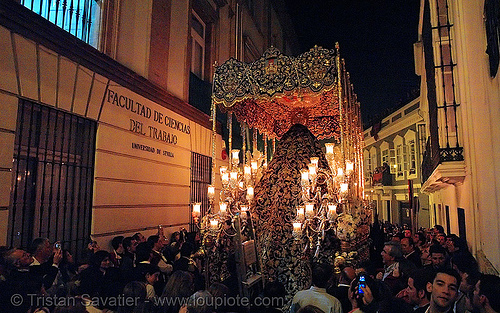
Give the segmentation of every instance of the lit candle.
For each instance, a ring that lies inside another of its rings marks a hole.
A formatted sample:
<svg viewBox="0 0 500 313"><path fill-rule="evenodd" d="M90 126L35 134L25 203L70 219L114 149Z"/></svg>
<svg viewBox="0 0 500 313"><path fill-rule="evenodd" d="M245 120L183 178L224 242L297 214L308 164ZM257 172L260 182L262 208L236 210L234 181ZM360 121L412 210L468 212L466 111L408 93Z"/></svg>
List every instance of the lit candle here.
<svg viewBox="0 0 500 313"><path fill-rule="evenodd" d="M215 187L213 185L209 185L208 188L208 198L211 200L213 200L215 195Z"/></svg>
<svg viewBox="0 0 500 313"><path fill-rule="evenodd" d="M238 149L234 149L231 151L232 159L232 163L235 165L239 164L239 151Z"/></svg>
<svg viewBox="0 0 500 313"><path fill-rule="evenodd" d="M201 213L201 203L193 203L192 217L193 216L195 218L199 217Z"/></svg>
<svg viewBox="0 0 500 313"><path fill-rule="evenodd" d="M213 219L211 220L210 221L210 228L213 230L217 230L218 228L218 220Z"/></svg>
<svg viewBox="0 0 500 313"><path fill-rule="evenodd" d="M334 151L334 145L335 147L334 143L325 143L326 153L324 154L329 155L333 155Z"/></svg>
<svg viewBox="0 0 500 313"><path fill-rule="evenodd" d="M349 176L354 170L354 164L353 162L348 160L347 162L346 160L346 171L348 174Z"/></svg>
<svg viewBox="0 0 500 313"><path fill-rule="evenodd" d="M304 219L304 208L305 210L304 206L297 206L297 213L296 218L301 221L305 220Z"/></svg>
<svg viewBox="0 0 500 313"><path fill-rule="evenodd" d="M314 203L306 203L305 206L305 214L306 218L310 218L314 216Z"/></svg>
<svg viewBox="0 0 500 313"><path fill-rule="evenodd" d="M314 164L317 168L319 161L319 157L311 157L310 160L311 164Z"/></svg>
<svg viewBox="0 0 500 313"><path fill-rule="evenodd" d="M302 223L300 222L293 222L293 232L297 234L300 234L301 233Z"/></svg>
<svg viewBox="0 0 500 313"><path fill-rule="evenodd" d="M230 182L235 184L237 180L238 176L238 171L236 170L232 170L230 173L230 178L229 176Z"/></svg>
<svg viewBox="0 0 500 313"><path fill-rule="evenodd" d="M247 198L248 200L252 200L254 197L254 187L252 186L248 186L247 189Z"/></svg>
<svg viewBox="0 0 500 313"><path fill-rule="evenodd" d="M227 211L227 202L220 202L219 205L220 213L223 215L225 215Z"/></svg>
<svg viewBox="0 0 500 313"><path fill-rule="evenodd" d="M227 171L223 173L221 177L221 179L223 183L223 184L227 184L229 180L229 171L228 173Z"/></svg>
<svg viewBox="0 0 500 313"><path fill-rule="evenodd" d="M244 168L244 176L246 180L249 180L251 177L252 169L249 165L245 165Z"/></svg>
<svg viewBox="0 0 500 313"><path fill-rule="evenodd" d="M343 168L339 167L337 170L337 176L342 177L344 174Z"/></svg>
<svg viewBox="0 0 500 313"><path fill-rule="evenodd" d="M240 208L241 212L247 212L248 210L248 206L246 205L242 205Z"/></svg>
<svg viewBox="0 0 500 313"><path fill-rule="evenodd" d="M336 209L337 208L336 204L330 203L328 205L328 217L331 218L335 218L337 214Z"/></svg>
<svg viewBox="0 0 500 313"><path fill-rule="evenodd" d="M301 174L301 185L304 186L308 186L309 182L309 170L307 169L302 169L300 170Z"/></svg>
<svg viewBox="0 0 500 313"><path fill-rule="evenodd" d="M312 163L311 162L308 166L309 170L309 177L313 180L317 173L317 168L316 164Z"/></svg>
<svg viewBox="0 0 500 313"><path fill-rule="evenodd" d="M340 186L340 192L345 193L348 191L348 184L346 183L341 183Z"/></svg>
<svg viewBox="0 0 500 313"><path fill-rule="evenodd" d="M253 172L256 172L258 169L258 162L256 160L252 160L251 163L251 168Z"/></svg>

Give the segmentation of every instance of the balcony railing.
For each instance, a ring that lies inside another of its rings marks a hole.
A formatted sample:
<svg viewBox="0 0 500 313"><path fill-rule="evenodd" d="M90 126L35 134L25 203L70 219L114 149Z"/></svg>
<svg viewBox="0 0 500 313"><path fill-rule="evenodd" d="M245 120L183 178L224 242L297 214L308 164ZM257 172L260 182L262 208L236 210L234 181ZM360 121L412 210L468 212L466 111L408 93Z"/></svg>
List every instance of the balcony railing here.
<svg viewBox="0 0 500 313"><path fill-rule="evenodd" d="M422 164L422 183L425 183L439 164L443 162L458 161L464 161L463 151L463 147L453 147L440 148L436 145L432 145L429 137L426 144L426 149L424 153Z"/></svg>
<svg viewBox="0 0 500 313"><path fill-rule="evenodd" d="M390 172L389 166L378 166L380 167L376 167L372 175L372 186L389 186L393 185L392 180L392 175Z"/></svg>
<svg viewBox="0 0 500 313"><path fill-rule="evenodd" d="M463 165L455 164L450 162L464 160L463 151L459 138L459 121L457 117L459 113L460 101L456 81L456 70L457 66L453 42L453 29L454 25L447 0L435 1L435 7L425 7L422 34L425 57L425 65L427 89L427 96L429 108L429 130L430 136L427 142L422 164L422 183L430 185L429 190L439 187L440 182L456 182L463 181L465 174ZM445 171L436 170L444 162L448 162ZM439 18L431 21L431 10L438 14ZM435 177L430 177L436 171Z"/></svg>

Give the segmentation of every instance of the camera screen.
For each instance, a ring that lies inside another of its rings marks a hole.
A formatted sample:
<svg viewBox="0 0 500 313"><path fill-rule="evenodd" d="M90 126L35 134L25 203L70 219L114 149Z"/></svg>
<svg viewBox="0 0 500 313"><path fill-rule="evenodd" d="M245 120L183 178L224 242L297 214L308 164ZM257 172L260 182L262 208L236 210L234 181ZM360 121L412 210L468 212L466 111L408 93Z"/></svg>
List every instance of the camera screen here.
<svg viewBox="0 0 500 313"><path fill-rule="evenodd" d="M364 293L362 289L361 288L361 287L365 288L366 284L365 286L365 277L363 274L362 277L361 275L359 279L358 290L358 294L362 294Z"/></svg>

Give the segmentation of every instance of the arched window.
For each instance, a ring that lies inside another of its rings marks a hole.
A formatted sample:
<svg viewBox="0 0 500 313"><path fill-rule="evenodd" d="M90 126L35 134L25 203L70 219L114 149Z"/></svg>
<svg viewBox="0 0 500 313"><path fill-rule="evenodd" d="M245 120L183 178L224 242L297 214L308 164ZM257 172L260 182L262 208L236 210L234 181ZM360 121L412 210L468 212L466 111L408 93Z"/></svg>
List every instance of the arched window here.
<svg viewBox="0 0 500 313"><path fill-rule="evenodd" d="M417 178L417 166L416 135L415 131L411 130L408 130L404 138L405 140L406 154L404 158L408 179Z"/></svg>
<svg viewBox="0 0 500 313"><path fill-rule="evenodd" d="M396 170L395 175L396 173L396 180L401 180L405 179L405 166L404 157L406 150L404 146L404 144L403 137L399 136L396 136L394 140L395 153L396 165L395 163Z"/></svg>
<svg viewBox="0 0 500 313"><path fill-rule="evenodd" d="M364 150L363 157L364 155L364 163L365 177L367 178L371 177L372 171L371 159L369 150Z"/></svg>
<svg viewBox="0 0 500 313"><path fill-rule="evenodd" d="M378 161L377 148L375 147L371 147L370 151L371 165L373 170L374 170L379 166Z"/></svg>
<svg viewBox="0 0 500 313"><path fill-rule="evenodd" d="M381 160L382 166L383 166L385 162L388 165L390 165L390 152L389 143L385 141L380 145L381 155Z"/></svg>

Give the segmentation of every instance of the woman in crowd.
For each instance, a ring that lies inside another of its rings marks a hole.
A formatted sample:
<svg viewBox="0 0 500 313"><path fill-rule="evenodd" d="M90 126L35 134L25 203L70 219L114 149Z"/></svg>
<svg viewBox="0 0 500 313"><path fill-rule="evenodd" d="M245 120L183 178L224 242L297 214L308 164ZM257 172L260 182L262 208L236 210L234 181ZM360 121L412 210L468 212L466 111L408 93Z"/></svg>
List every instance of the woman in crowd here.
<svg viewBox="0 0 500 313"><path fill-rule="evenodd" d="M193 276L189 272L183 271L174 271L167 283L163 292L162 297L163 302L164 300L163 311L165 313L178 313L182 305L182 300L185 300L189 297L194 293L194 283Z"/></svg>

